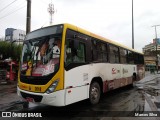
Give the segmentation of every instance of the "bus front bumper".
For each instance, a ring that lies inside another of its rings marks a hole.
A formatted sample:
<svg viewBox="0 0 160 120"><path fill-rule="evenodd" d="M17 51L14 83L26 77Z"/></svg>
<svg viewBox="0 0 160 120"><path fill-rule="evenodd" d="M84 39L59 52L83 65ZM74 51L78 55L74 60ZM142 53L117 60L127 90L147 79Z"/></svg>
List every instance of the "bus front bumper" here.
<svg viewBox="0 0 160 120"><path fill-rule="evenodd" d="M48 105L55 106L65 106L64 95L65 97L65 90L60 90L49 94L45 93L37 93L21 90L18 86L17 88L17 92L18 96L19 96L25 101L37 103Z"/></svg>

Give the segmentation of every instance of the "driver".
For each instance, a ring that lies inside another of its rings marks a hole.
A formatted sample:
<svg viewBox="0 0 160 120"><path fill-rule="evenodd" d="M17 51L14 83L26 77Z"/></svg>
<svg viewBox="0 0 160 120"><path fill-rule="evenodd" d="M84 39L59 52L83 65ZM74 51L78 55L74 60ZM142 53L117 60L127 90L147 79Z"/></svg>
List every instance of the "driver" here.
<svg viewBox="0 0 160 120"><path fill-rule="evenodd" d="M46 42L41 46L40 51L41 62L44 64L46 61L47 50L49 46L48 40L47 42Z"/></svg>

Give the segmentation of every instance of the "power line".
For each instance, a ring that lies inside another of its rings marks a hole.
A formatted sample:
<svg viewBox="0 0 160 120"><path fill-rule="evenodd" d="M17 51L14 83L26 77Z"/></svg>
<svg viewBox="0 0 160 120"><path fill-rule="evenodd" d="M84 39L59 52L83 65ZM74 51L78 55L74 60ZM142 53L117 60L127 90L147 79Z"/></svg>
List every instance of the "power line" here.
<svg viewBox="0 0 160 120"><path fill-rule="evenodd" d="M6 16L5 15L12 12L17 8L21 7L21 6L25 4L23 3L27 1L23 1L19 4L15 4L17 5L15 7L11 7L7 8L7 11L9 12L3 12L4 15L0 15L2 16ZM4 14L4 13L5 13L6 14Z"/></svg>
<svg viewBox="0 0 160 120"><path fill-rule="evenodd" d="M26 5L14 11L9 13L6 15L2 17L0 17L0 19L2 19L18 11L25 7L26 7Z"/></svg>
<svg viewBox="0 0 160 120"><path fill-rule="evenodd" d="M1 12L7 8L15 2L18 0L15 0L9 4L5 7L0 10L0 12Z"/></svg>

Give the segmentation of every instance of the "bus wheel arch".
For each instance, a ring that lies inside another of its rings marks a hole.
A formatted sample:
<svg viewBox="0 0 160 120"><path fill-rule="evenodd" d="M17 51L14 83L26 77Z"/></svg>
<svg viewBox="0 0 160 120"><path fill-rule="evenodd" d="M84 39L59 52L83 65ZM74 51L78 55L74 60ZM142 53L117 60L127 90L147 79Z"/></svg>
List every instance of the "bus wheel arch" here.
<svg viewBox="0 0 160 120"><path fill-rule="evenodd" d="M96 105L99 101L101 96L101 94L103 91L103 83L101 78L100 77L96 77L94 78L93 78L90 85L89 94L89 102L94 105L95 103Z"/></svg>
<svg viewBox="0 0 160 120"><path fill-rule="evenodd" d="M137 80L137 74L135 73L134 72L132 78L133 82Z"/></svg>

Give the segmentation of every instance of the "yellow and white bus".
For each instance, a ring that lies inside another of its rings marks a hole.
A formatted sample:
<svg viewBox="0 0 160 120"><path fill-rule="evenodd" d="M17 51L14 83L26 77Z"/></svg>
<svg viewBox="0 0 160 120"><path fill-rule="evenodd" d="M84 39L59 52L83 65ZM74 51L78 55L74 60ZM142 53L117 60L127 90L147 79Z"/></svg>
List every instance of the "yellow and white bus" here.
<svg viewBox="0 0 160 120"><path fill-rule="evenodd" d="M69 24L61 24L38 29L29 33L26 37L23 45L18 82L17 90L19 96L28 101L33 102L45 104L55 106L65 106L89 98L90 104L96 104L99 102L101 94L114 89L122 87L128 85L133 84L133 81L142 79L144 76L144 61L143 54L127 47L110 40L104 38L87 31L76 26Z"/></svg>

